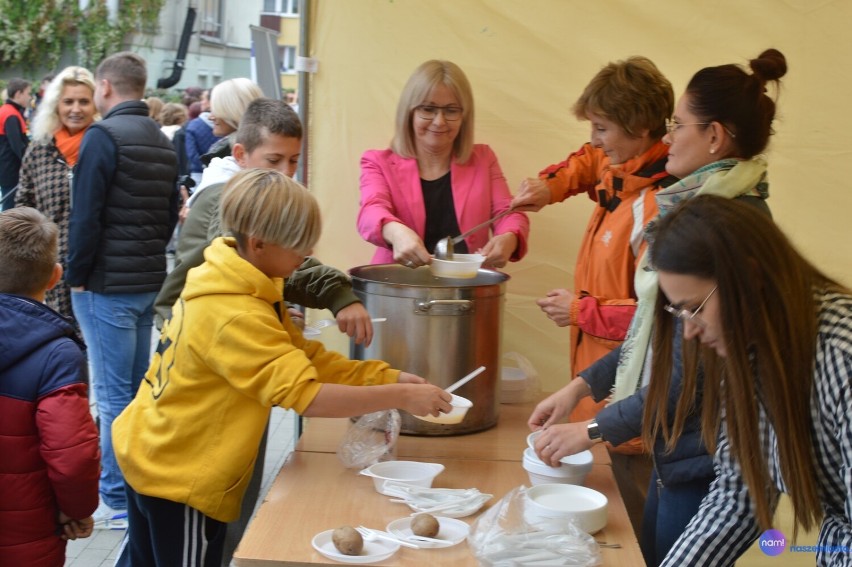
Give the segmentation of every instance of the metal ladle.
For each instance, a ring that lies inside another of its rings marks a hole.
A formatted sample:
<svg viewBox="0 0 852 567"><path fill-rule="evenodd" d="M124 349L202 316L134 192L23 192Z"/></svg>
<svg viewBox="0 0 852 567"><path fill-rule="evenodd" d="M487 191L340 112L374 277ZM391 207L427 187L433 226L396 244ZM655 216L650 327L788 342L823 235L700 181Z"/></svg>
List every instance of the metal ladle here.
<svg viewBox="0 0 852 567"><path fill-rule="evenodd" d="M479 230L488 226L507 215L515 211L511 208L482 223L475 226L461 235L454 237L449 236L441 239L437 243L435 249L435 257L442 260L452 260L454 253L454 245L462 241L463 239Z"/></svg>

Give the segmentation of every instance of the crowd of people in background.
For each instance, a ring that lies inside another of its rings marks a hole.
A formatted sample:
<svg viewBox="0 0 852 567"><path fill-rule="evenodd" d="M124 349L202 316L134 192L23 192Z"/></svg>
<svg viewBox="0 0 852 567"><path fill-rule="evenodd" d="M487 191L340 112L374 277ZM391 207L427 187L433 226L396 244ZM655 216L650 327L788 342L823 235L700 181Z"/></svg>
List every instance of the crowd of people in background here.
<svg viewBox="0 0 852 567"><path fill-rule="evenodd" d="M36 454L48 439L51 455L10 460L9 470L26 474L15 498L22 540L0 547L0 564L62 566L66 542L101 528L128 528L118 565L228 564L258 498L270 405L280 405L310 416L351 416L394 407L432 416L449 409L449 395L421 378L376 361L349 361L302 337L299 311L287 310L285 302L332 310L340 329L358 343L370 344L373 326L345 273L310 256L321 232L319 206L294 177L303 150L295 92L273 101L251 79L234 77L210 89L185 88L178 99L146 93L146 62L131 52L107 57L94 72L73 65L43 79L36 90L24 79L10 79L0 115L0 211L0 287L0 334L26 319L31 331L15 337L0 361L0 404L30 422L4 450ZM557 326L572 328L566 386L539 402L528 420L539 460L557 467L561 458L606 441L613 456L613 468L647 565L730 565L770 524L780 494L790 494L797 526L820 527L820 564L844 559L830 550L852 547L848 470L852 457L852 429L848 413L852 375L852 292L802 259L773 222L768 206L767 148L773 131L778 87L788 68L783 53L769 48L747 64L706 67L694 74L679 97L653 61L637 56L604 65L572 106L574 117L590 122L590 140L511 191L492 148L475 140L474 90L462 69L451 61L427 60L411 73L399 97L391 145L362 153L357 233L376 248L372 263L396 263L415 269L431 263L436 244L502 214L500 221L459 241L455 251L482 253L486 269L521 261L529 250L530 212L584 194L595 202L570 283L543 294L536 304ZM97 428L88 409L91 384L97 408ZM11 501L9 487L0 485L0 498ZM216 473L195 465L208 458ZM152 358L152 333L162 333Z"/></svg>

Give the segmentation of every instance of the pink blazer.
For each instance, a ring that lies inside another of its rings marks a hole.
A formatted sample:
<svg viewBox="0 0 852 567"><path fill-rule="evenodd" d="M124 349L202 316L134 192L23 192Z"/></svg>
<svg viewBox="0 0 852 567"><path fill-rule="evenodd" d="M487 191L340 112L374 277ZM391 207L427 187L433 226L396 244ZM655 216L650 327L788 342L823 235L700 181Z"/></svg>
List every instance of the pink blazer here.
<svg viewBox="0 0 852 567"><path fill-rule="evenodd" d="M361 159L360 208L357 220L358 231L365 240L378 247L372 259L373 264L394 262L392 249L382 236L383 225L394 220L412 228L422 239L425 233L425 210L417 161L413 158L405 158L386 149L365 151ZM509 208L512 197L496 156L489 146L477 143L468 162L462 165L452 161L451 176L454 205L459 227L462 233ZM512 213L491 226L494 234L515 233L519 243L510 261L518 261L526 254L530 221L524 213ZM483 228L465 239L469 250L476 251L488 243L490 231Z"/></svg>

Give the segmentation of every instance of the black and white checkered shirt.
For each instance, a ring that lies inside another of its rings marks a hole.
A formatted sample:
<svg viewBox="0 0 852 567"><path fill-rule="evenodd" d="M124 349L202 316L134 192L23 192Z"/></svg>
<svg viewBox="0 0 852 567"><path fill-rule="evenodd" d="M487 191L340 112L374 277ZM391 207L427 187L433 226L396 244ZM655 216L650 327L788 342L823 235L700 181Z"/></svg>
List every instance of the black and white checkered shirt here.
<svg viewBox="0 0 852 567"><path fill-rule="evenodd" d="M814 379L811 401L811 433L813 440L818 485L824 509L824 518L815 552L797 553L799 564L812 564L814 558L819 566L852 566L852 296L834 293L816 295L817 304L821 304ZM760 534L754 514L754 509L738 463L733 460L726 431L723 425L715 457L717 475L697 514L667 556L663 565L669 567L732 565ZM761 442L771 476L779 492L788 492L780 471L776 431L761 405L759 418ZM782 432L808 425L785 423ZM789 546L792 534L786 534ZM790 559L789 549L784 553Z"/></svg>

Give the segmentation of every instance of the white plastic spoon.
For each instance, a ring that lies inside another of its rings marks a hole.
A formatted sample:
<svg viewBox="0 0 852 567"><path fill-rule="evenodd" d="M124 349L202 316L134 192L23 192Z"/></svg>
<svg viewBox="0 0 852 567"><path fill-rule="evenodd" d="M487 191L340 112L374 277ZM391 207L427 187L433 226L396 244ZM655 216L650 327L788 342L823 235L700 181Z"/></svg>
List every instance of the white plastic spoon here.
<svg viewBox="0 0 852 567"><path fill-rule="evenodd" d="M486 368L485 366L481 366L475 370L454 383L445 389L448 394L453 392L483 372Z"/></svg>

